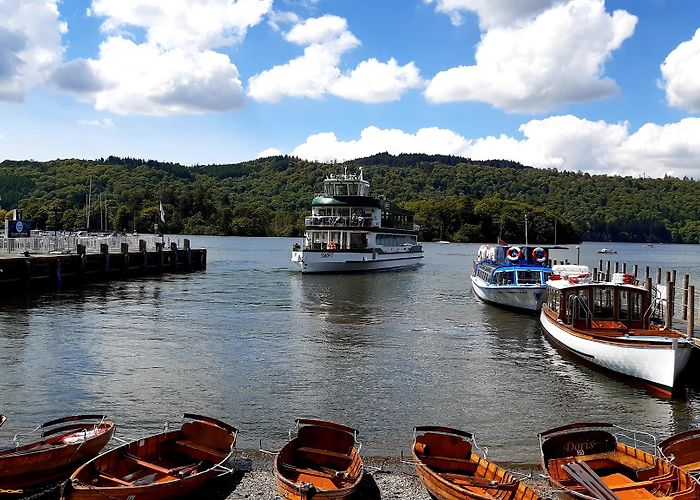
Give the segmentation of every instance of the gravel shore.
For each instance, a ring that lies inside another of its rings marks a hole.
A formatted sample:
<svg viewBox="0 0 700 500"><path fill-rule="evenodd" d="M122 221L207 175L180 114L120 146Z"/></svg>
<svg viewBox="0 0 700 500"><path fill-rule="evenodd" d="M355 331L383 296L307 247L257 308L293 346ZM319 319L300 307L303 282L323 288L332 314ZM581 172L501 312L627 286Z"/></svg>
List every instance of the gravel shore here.
<svg viewBox="0 0 700 500"><path fill-rule="evenodd" d="M412 466L401 462L398 458L374 457L363 457L366 473L355 498L359 499L414 500L430 500L430 496L419 481ZM227 480L219 485L209 498L232 500L250 499L259 500L278 500L273 470L273 457L254 451L243 451L239 450L236 455L235 467L238 471L233 478ZM531 478L526 481L545 498L552 497L551 492L535 467L515 466L506 466L510 470L524 474L531 474Z"/></svg>

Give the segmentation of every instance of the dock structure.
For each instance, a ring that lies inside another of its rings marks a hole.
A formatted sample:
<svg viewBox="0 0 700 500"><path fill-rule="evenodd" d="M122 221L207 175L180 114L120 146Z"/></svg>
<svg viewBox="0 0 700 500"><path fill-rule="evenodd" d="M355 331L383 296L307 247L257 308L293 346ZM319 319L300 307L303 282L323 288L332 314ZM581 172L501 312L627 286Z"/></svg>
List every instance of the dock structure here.
<svg viewBox="0 0 700 500"><path fill-rule="evenodd" d="M700 294L696 295L694 286L690 284L690 277L686 274L682 276L681 287L677 287L677 270L668 270L664 273L662 268L657 268L653 274L649 266L645 266L643 277L638 274L639 268L636 264L632 267L632 274L637 281L647 288L651 289L655 300L652 306L656 308L657 315L663 319L663 328L674 328L674 322L681 323L680 329L685 326L686 336L694 342L696 346L700 347L700 337L696 336L695 328L696 324L700 324L700 316L695 313L700 307ZM611 267L617 272L620 268L620 262L604 261L600 259L598 268L593 269L593 277L603 281L608 281L612 280ZM622 263L623 272L627 271L627 263ZM699 302L699 307L696 307L696 302Z"/></svg>
<svg viewBox="0 0 700 500"><path fill-rule="evenodd" d="M0 292L35 291L39 292L55 290L70 286L80 286L85 284L115 280L123 280L141 276L206 270L207 253L206 249L191 248L189 239L184 239L184 246L180 249L177 243L170 243L169 248L162 242L155 242L152 248L148 248L146 240L140 239L133 249L127 242L121 243L118 249L104 243L99 245L99 251L87 251L87 245L77 243L75 250L43 254L23 253L0 253Z"/></svg>

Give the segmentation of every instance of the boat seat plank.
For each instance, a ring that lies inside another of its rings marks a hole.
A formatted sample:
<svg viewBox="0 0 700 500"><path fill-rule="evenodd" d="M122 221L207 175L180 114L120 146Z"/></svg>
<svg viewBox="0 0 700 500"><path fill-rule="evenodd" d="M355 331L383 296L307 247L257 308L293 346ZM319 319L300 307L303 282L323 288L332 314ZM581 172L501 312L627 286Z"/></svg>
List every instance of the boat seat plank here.
<svg viewBox="0 0 700 500"><path fill-rule="evenodd" d="M143 467L165 474L170 474L170 470L160 466L144 460L136 456L132 455L128 453L124 453L124 458Z"/></svg>
<svg viewBox="0 0 700 500"><path fill-rule="evenodd" d="M461 486L474 486L480 488L490 489L513 490L517 490L518 483L514 481L504 483L479 477L466 476L461 474L447 473L437 473L442 477Z"/></svg>
<svg viewBox="0 0 700 500"><path fill-rule="evenodd" d="M212 448L187 440L179 440L174 442L180 446L201 452L215 457L219 460L225 459L228 454Z"/></svg>
<svg viewBox="0 0 700 500"><path fill-rule="evenodd" d="M687 463L689 464L678 465L678 467L685 471L691 471L700 470L700 461L696 461L698 462Z"/></svg>
<svg viewBox="0 0 700 500"><path fill-rule="evenodd" d="M330 479L336 479L336 475L332 473L319 470L299 467L290 464L280 463L279 466L284 469L300 474L325 478Z"/></svg>
<svg viewBox="0 0 700 500"><path fill-rule="evenodd" d="M648 468L653 466L653 464L648 463L640 459L616 450L615 451L611 451L587 455L575 458L579 462L588 462L598 460L608 460L616 462L635 470L640 469Z"/></svg>
<svg viewBox="0 0 700 500"><path fill-rule="evenodd" d="M440 456L434 455L426 455L418 458L422 461L428 463L435 466L435 462L440 462L459 466L460 469L469 474L473 474L476 470L478 466L477 463L471 460L453 457Z"/></svg>
<svg viewBox="0 0 700 500"><path fill-rule="evenodd" d="M296 449L298 452L321 455L345 460L351 460L350 456L346 454L327 450L309 447L300 447Z"/></svg>
<svg viewBox="0 0 700 500"><path fill-rule="evenodd" d="M620 500L620 497L613 492L603 481L602 478L595 473L586 462L571 461L563 465L563 469L577 482L586 489L586 491L596 498L603 500Z"/></svg>
<svg viewBox="0 0 700 500"><path fill-rule="evenodd" d="M104 480L109 481L122 486L134 486L133 483L114 477L103 472L98 472L97 474L98 478Z"/></svg>

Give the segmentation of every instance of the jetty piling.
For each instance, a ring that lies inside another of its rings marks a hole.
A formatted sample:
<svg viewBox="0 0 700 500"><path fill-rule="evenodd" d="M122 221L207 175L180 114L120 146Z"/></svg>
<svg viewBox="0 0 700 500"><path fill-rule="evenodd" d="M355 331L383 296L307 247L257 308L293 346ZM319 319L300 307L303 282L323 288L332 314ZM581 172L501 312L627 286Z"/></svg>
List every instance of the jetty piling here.
<svg viewBox="0 0 700 500"><path fill-rule="evenodd" d="M0 291L10 291L41 292L61 289L66 286L82 286L88 283L102 282L114 279L128 279L148 275L159 275L164 273L198 271L206 269L206 249L192 248L189 239L185 239L184 248L179 248L177 243L171 243L169 249L163 249L163 242L151 242L150 247L146 239L132 240L134 249L126 242L112 242L112 248L106 243L90 240L75 244L74 250L64 247L62 250L38 254L27 251L20 253L26 247L16 248L13 253L0 254ZM41 248L50 248L49 242L31 242L31 245Z"/></svg>
<svg viewBox="0 0 700 500"><path fill-rule="evenodd" d="M690 285L689 290L686 294L690 296L691 300L687 302L687 336L690 338L694 338L694 328L695 324L694 317L694 301L695 287Z"/></svg>
<svg viewBox="0 0 700 500"><path fill-rule="evenodd" d="M682 290L683 297L682 302L682 318L684 321L688 319L688 308L689 288L688 290L689 284L689 275L683 275Z"/></svg>

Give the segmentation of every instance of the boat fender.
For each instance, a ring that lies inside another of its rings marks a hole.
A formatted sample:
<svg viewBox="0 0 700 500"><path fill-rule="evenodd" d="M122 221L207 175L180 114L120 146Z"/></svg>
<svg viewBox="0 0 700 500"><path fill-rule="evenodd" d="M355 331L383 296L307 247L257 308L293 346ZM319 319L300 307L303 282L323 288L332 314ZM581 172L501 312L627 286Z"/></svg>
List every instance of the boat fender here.
<svg viewBox="0 0 700 500"><path fill-rule="evenodd" d="M506 252L506 256L508 260L512 261L516 261L520 258L521 254L521 250L518 246L514 246L509 248Z"/></svg>
<svg viewBox="0 0 700 500"><path fill-rule="evenodd" d="M548 257L547 250L541 247L536 247L532 252L532 257L536 262L541 263L545 262L546 261Z"/></svg>

